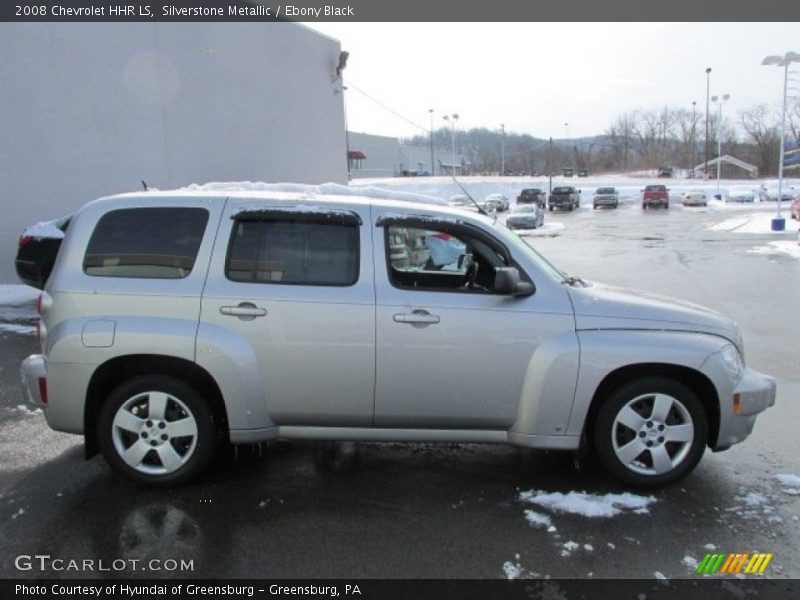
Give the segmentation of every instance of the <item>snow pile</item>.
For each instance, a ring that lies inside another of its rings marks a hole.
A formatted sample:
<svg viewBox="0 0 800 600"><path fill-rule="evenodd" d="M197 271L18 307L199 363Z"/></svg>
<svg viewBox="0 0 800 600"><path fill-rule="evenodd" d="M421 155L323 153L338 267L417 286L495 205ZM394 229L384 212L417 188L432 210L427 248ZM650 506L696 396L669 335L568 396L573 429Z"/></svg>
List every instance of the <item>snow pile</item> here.
<svg viewBox="0 0 800 600"><path fill-rule="evenodd" d="M240 182L210 182L202 185L192 184L182 189L192 191L239 192L263 192L305 194L311 196L327 195L346 196L355 196L415 202L426 204L447 205L446 201L440 197L423 194L384 189L372 186L364 186L354 187L331 183L316 185L289 183L273 183L242 181Z"/></svg>
<svg viewBox="0 0 800 600"><path fill-rule="evenodd" d="M771 212L765 212L761 213L752 213L747 215L734 217L729 218L706 227L708 231L720 231L751 234L771 234L796 235L797 231L787 222L787 228L781 232L775 232L771 230L771 223L774 216Z"/></svg>
<svg viewBox="0 0 800 600"><path fill-rule="evenodd" d="M776 474L775 477L784 487L783 492L789 495L797 496L800 495L800 477L792 474Z"/></svg>
<svg viewBox="0 0 800 600"><path fill-rule="evenodd" d="M770 502L772 498L756 492L751 491L735 497L737 505L726 509L726 510L746 519L754 519L766 517L768 522L782 522L781 518L775 515L775 509Z"/></svg>
<svg viewBox="0 0 800 600"><path fill-rule="evenodd" d="M0 285L0 332L9 332L24 335L35 335L35 329L32 324L38 317L35 308L35 303L40 291L25 285Z"/></svg>
<svg viewBox="0 0 800 600"><path fill-rule="evenodd" d="M537 505L555 512L581 515L587 517L594 517L607 518L615 516L625 511L634 511L645 509L657 499L652 496L641 496L629 493L614 494L610 493L602 495L583 492L570 492L566 494L558 492L548 492L533 490L520 493L519 497L521 501Z"/></svg>
<svg viewBox="0 0 800 600"><path fill-rule="evenodd" d="M562 557L566 557L570 556L573 552L579 548L579 544L573 541L568 541L562 545L563 548L560 554Z"/></svg>
<svg viewBox="0 0 800 600"><path fill-rule="evenodd" d="M748 253L767 255L777 255L782 254L790 256L794 258L800 258L800 243L793 241L774 241L762 246L756 246L748 250Z"/></svg>
<svg viewBox="0 0 800 600"><path fill-rule="evenodd" d="M7 332L14 333L20 335L35 336L35 327L30 325L24 325L13 323L8 323L0 322L0 332Z"/></svg>
<svg viewBox="0 0 800 600"><path fill-rule="evenodd" d="M522 237L557 237L565 228L564 223L556 222L551 223L549 222L544 222L538 229L518 229L512 230Z"/></svg>

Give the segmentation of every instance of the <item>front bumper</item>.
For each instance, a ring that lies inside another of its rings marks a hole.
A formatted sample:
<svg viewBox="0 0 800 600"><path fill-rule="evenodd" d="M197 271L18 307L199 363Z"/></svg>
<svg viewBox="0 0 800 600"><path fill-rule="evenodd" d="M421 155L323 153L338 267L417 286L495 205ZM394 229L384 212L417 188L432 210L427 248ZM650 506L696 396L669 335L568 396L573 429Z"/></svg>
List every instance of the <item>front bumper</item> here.
<svg viewBox="0 0 800 600"><path fill-rule="evenodd" d="M534 229L539 226L540 222L536 219L530 218L532 219L518 220L506 220L506 226L511 229Z"/></svg>
<svg viewBox="0 0 800 600"><path fill-rule="evenodd" d="M720 426L717 442L713 448L715 451L724 450L748 437L753 430L757 416L768 408L775 404L777 388L774 378L750 369L745 369L742 377L729 398L721 398L720 415Z"/></svg>
<svg viewBox="0 0 800 600"><path fill-rule="evenodd" d="M597 197L593 199L593 204L598 206L613 205L618 205L618 200L612 197Z"/></svg>
<svg viewBox="0 0 800 600"><path fill-rule="evenodd" d="M21 379L25 400L38 408L45 408L47 404L42 394L46 392L46 367L44 356L40 354L28 356L21 364Z"/></svg>

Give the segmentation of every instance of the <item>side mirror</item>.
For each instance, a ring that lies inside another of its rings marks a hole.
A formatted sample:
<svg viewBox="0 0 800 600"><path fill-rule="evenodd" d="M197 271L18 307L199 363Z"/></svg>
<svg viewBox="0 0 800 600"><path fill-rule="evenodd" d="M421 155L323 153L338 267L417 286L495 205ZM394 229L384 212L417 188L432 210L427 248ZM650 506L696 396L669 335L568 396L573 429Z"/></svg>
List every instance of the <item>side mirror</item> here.
<svg viewBox="0 0 800 600"><path fill-rule="evenodd" d="M521 296L531 295L534 291L531 283L520 281L520 275L518 269L514 267L499 267L495 269L495 277L494 288L497 293L508 295Z"/></svg>

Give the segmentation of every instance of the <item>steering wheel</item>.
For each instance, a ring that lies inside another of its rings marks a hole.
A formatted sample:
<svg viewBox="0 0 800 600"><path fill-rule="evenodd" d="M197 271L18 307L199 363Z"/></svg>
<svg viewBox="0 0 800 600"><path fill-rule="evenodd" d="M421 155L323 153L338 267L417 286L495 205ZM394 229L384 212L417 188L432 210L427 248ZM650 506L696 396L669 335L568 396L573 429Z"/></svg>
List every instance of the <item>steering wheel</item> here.
<svg viewBox="0 0 800 600"><path fill-rule="evenodd" d="M478 261L477 263L472 256L469 256L470 262L466 269L465 276L466 282L463 288L467 290L489 291L483 286L476 283L479 267Z"/></svg>

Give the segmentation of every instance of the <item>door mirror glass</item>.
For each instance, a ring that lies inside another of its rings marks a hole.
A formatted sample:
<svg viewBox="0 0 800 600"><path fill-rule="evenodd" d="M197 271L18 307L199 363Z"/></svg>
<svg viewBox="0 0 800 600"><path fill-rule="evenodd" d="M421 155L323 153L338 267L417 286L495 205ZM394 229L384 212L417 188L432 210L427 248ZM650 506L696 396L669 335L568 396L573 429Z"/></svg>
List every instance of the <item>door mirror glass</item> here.
<svg viewBox="0 0 800 600"><path fill-rule="evenodd" d="M529 295L533 293L533 287L531 283L521 281L518 269L514 267L499 267L495 269L495 279L494 288L497 293L501 294L517 296Z"/></svg>

